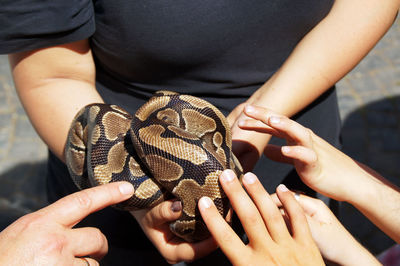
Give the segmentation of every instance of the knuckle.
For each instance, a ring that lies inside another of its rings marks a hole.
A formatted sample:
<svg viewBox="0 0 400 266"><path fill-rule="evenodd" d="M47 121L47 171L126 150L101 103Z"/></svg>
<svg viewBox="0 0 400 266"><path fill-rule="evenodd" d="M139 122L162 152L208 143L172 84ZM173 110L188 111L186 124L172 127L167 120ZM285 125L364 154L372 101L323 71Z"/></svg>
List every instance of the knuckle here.
<svg viewBox="0 0 400 266"><path fill-rule="evenodd" d="M281 223L283 218L282 213L278 211L276 213L275 211L273 212L269 215L268 219L271 223L272 224L276 224Z"/></svg>
<svg viewBox="0 0 400 266"><path fill-rule="evenodd" d="M19 218L17 221L20 225L27 225L32 223L39 219L40 219L41 215L39 215L36 213L32 213L25 215Z"/></svg>
<svg viewBox="0 0 400 266"><path fill-rule="evenodd" d="M300 223L305 224L307 223L307 221L304 211L301 209L294 209L291 214L293 218L294 219Z"/></svg>
<svg viewBox="0 0 400 266"><path fill-rule="evenodd" d="M31 229L31 228L34 229L39 226L41 226L44 224L42 220L43 215L39 213L35 212L23 216L19 218L16 222L16 226L18 227L20 231L25 231Z"/></svg>
<svg viewBox="0 0 400 266"><path fill-rule="evenodd" d="M158 217L161 219L166 218L168 214L165 205L161 205L158 209Z"/></svg>
<svg viewBox="0 0 400 266"><path fill-rule="evenodd" d="M90 209L92 202L91 198L88 192L83 190L84 191L77 192L79 193L72 194L72 200L74 200L81 209Z"/></svg>
<svg viewBox="0 0 400 266"><path fill-rule="evenodd" d="M160 221L169 220L172 218L171 215L171 211L170 204L164 203L166 204L163 204L159 205L158 212L158 217Z"/></svg>
<svg viewBox="0 0 400 266"><path fill-rule="evenodd" d="M97 228L93 228L91 234L94 242L98 247L99 248L106 244L107 242L107 241L103 233Z"/></svg>
<svg viewBox="0 0 400 266"><path fill-rule="evenodd" d="M250 226L252 226L257 225L260 221L260 220L256 213L255 212L251 212L247 217L246 215L246 224Z"/></svg>
<svg viewBox="0 0 400 266"><path fill-rule="evenodd" d="M39 242L38 245L40 249L42 254L59 254L63 252L64 248L67 244L67 240L65 236L61 234L54 233L52 234L47 234L45 237L41 237L38 242Z"/></svg>
<svg viewBox="0 0 400 266"><path fill-rule="evenodd" d="M234 236L228 231L222 231L221 233L220 231L219 241L217 242L224 243L232 243L234 239Z"/></svg>
<svg viewBox="0 0 400 266"><path fill-rule="evenodd" d="M313 139L314 133L312 129L308 128L306 128L307 139L308 138L311 142Z"/></svg>

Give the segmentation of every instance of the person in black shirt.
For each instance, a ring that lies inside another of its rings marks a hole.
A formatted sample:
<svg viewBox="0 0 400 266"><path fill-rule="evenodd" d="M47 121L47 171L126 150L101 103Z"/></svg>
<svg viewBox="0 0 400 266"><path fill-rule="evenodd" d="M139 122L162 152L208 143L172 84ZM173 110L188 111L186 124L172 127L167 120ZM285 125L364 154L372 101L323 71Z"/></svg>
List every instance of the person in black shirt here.
<svg viewBox="0 0 400 266"><path fill-rule="evenodd" d="M235 153L247 171L252 170L261 178L261 182L270 190L283 182L290 188L307 190L292 167L271 162L263 157L259 160L266 143L281 143L270 136L246 132L237 127L237 122L242 116L242 103L258 104L294 118L337 147L339 142L340 121L334 84L360 61L389 28L398 9L396 0L382 2L378 0L360 1L307 0L295 1L286 0L226 1L164 1L46 0L25 0L17 1L5 0L0 8L0 52L8 54L17 91L32 124L49 148L47 181L49 202L54 201L77 190L70 178L64 163L64 147L69 126L77 111L87 104L103 102L119 105L133 114L156 90L164 89L197 96L209 101L227 115L232 127ZM137 212L135 219L128 213L108 208L83 220L80 226L95 226L102 230L110 241L110 252L104 259L104 264L131 264L133 258L138 266L164 262L163 257L171 261L191 260L196 256L176 253L177 249L148 236L152 229L144 225L146 212ZM197 263L225 261L220 255L206 257ZM154 244L162 256L153 248Z"/></svg>

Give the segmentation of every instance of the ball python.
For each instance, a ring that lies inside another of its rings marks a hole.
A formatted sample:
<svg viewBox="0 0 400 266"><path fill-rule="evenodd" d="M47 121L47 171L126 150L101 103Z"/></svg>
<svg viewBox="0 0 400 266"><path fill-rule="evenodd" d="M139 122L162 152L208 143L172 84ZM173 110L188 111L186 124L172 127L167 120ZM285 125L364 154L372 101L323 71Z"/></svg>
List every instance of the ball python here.
<svg viewBox="0 0 400 266"><path fill-rule="evenodd" d="M152 207L171 197L178 198L182 203L182 214L180 218L169 225L173 233L189 242L199 241L208 237L209 233L198 211L197 202L203 196L208 196L214 201L219 211L225 218L230 208L229 202L218 182L218 177L224 169L233 169L238 176L242 176L242 168L232 151L232 142L230 128L225 116L214 106L208 102L196 97L168 91L157 91L133 116L119 106L106 104L90 104L79 111L73 121L69 132L65 151L66 163L71 176L76 185L81 189L117 181L127 181L133 184L135 192L131 198L115 207L124 210L135 210Z"/></svg>

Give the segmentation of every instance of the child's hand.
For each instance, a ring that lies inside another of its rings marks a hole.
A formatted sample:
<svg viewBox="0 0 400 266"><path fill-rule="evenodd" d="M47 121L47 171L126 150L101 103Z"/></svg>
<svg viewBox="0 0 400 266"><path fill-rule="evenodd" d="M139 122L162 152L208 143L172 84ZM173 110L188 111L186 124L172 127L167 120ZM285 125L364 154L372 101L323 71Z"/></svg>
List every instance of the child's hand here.
<svg viewBox="0 0 400 266"><path fill-rule="evenodd" d="M311 233L322 255L327 261L342 265L380 265L373 255L367 251L364 247L357 242L352 235L348 232L322 200L312 198L304 195L294 194L298 202L304 210ZM284 206L276 193L271 197L278 207Z"/></svg>
<svg viewBox="0 0 400 266"><path fill-rule="evenodd" d="M281 147L270 145L264 150L264 154L272 160L289 163L294 165L299 175L304 183L313 189L327 196L340 201L351 199L354 200L354 187L359 186L363 179L364 172L355 161L332 146L309 129L286 117L276 114L269 110L264 108L252 106L246 106L244 112L250 119L240 121L239 126L244 129L268 133L280 138L284 138L287 142L287 146Z"/></svg>
<svg viewBox="0 0 400 266"><path fill-rule="evenodd" d="M209 198L204 197L200 199L199 204L200 212L209 230L224 253L234 265L324 265L323 261L320 253L311 236L303 210L296 201L291 192L284 185L278 186L277 195L282 203L291 223L290 231L287 227L281 213L254 174L248 173L242 177L246 192L232 170L225 170L220 178L220 182L243 226L249 239L249 244L245 245L219 213L214 204Z"/></svg>

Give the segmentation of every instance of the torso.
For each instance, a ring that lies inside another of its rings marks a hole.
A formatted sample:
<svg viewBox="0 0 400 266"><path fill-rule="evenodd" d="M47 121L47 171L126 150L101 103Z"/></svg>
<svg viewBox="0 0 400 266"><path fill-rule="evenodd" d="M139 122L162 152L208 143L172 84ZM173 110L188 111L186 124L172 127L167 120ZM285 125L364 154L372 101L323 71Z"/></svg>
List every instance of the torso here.
<svg viewBox="0 0 400 266"><path fill-rule="evenodd" d="M142 95L144 91L148 92L145 97L161 88L186 93L216 97L226 96L237 97L248 97L270 77L281 65L301 38L315 26L329 11L333 2L332 0L269 0L235 1L229 0L213 1L209 0L200 2L192 0L164 1L145 0L135 1L116 0L112 1L94 0L96 31L91 39L93 51L98 67L113 79L123 82L128 90L132 90Z"/></svg>

